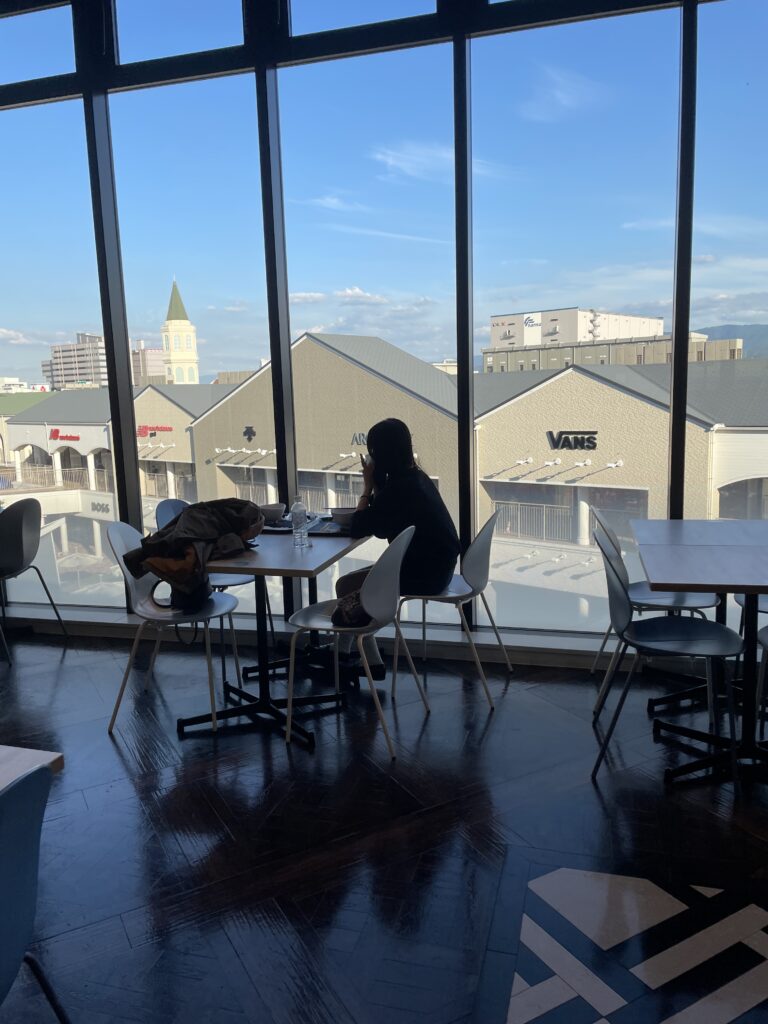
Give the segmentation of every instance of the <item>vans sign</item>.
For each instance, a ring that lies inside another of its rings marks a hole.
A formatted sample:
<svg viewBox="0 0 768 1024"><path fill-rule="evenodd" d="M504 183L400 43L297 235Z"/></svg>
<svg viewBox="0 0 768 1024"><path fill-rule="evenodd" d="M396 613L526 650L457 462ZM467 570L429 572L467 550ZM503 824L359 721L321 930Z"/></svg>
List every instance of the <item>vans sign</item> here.
<svg viewBox="0 0 768 1024"><path fill-rule="evenodd" d="M593 431L560 431L556 433L552 431L547 431L547 438L551 449L590 450L596 450L597 446L597 430Z"/></svg>

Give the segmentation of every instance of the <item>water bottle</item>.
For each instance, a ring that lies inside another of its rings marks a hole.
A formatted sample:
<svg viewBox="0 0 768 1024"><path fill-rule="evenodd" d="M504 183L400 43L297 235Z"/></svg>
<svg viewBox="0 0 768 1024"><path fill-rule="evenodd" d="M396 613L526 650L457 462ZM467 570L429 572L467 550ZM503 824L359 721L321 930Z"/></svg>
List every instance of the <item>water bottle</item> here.
<svg viewBox="0 0 768 1024"><path fill-rule="evenodd" d="M300 496L296 496L295 500L290 509L294 547L301 548L308 546L308 532L307 509Z"/></svg>

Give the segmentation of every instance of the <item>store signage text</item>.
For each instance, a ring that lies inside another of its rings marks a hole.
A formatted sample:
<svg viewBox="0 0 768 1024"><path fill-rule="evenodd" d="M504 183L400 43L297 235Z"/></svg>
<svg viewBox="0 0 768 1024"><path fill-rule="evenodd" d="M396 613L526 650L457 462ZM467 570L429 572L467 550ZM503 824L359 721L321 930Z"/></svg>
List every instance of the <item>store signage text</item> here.
<svg viewBox="0 0 768 1024"><path fill-rule="evenodd" d="M173 427L168 425L138 425L136 433L138 437L144 437L153 436L157 433L173 432Z"/></svg>
<svg viewBox="0 0 768 1024"><path fill-rule="evenodd" d="M523 323L525 327L541 327L541 321L536 321L534 316L529 315L524 318Z"/></svg>
<svg viewBox="0 0 768 1024"><path fill-rule="evenodd" d="M597 431L560 431L556 433L552 431L547 431L547 438L551 449L592 450L596 450L597 446Z"/></svg>
<svg viewBox="0 0 768 1024"><path fill-rule="evenodd" d="M51 428L49 435L49 440L58 441L80 441L80 435L62 433L59 428Z"/></svg>
<svg viewBox="0 0 768 1024"><path fill-rule="evenodd" d="M91 511L95 513L107 514L111 514L111 507L108 503L98 502L91 501Z"/></svg>
<svg viewBox="0 0 768 1024"><path fill-rule="evenodd" d="M352 446L367 446L367 432L357 432L352 435L351 443Z"/></svg>

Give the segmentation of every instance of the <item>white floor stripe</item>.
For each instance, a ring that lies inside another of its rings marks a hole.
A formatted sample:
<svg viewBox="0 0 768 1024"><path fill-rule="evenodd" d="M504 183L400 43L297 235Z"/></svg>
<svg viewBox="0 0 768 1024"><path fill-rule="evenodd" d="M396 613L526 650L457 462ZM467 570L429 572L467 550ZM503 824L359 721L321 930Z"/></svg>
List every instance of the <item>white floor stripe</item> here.
<svg viewBox="0 0 768 1024"><path fill-rule="evenodd" d="M560 1006L576 997L576 993L560 978L555 976L527 989L510 999L507 1016L507 1024L525 1024Z"/></svg>
<svg viewBox="0 0 768 1024"><path fill-rule="evenodd" d="M721 889L703 886L692 885L691 888L698 892L706 897L711 898L723 892L723 890Z"/></svg>
<svg viewBox="0 0 768 1024"><path fill-rule="evenodd" d="M579 960L526 915L524 914L521 931L521 941L580 996L602 1015L609 1014L625 1004L625 1000L593 973Z"/></svg>
<svg viewBox="0 0 768 1024"><path fill-rule="evenodd" d="M530 987L528 983L516 972L515 972L512 985L511 998L526 990Z"/></svg>
<svg viewBox="0 0 768 1024"><path fill-rule="evenodd" d="M768 935L765 931L760 931L751 936L741 941L768 960Z"/></svg>
<svg viewBox="0 0 768 1024"><path fill-rule="evenodd" d="M647 879L567 868L561 868L530 881L529 888L546 901L564 917L604 950L608 949L688 909L686 905Z"/></svg>
<svg viewBox="0 0 768 1024"><path fill-rule="evenodd" d="M676 978L738 942L752 935L768 924L768 912L758 906L750 905L639 964L632 969L632 973L654 990Z"/></svg>
<svg viewBox="0 0 768 1024"><path fill-rule="evenodd" d="M662 1024L728 1024L755 1007L768 998L768 963L764 963L744 973L684 1010L665 1020Z"/></svg>

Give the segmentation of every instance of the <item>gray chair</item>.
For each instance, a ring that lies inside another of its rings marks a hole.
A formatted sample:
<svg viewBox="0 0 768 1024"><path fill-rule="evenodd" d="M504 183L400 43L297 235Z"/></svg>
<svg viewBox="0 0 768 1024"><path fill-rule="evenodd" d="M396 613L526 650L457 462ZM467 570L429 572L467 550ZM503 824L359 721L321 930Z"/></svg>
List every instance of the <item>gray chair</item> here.
<svg viewBox="0 0 768 1024"><path fill-rule="evenodd" d="M601 512L592 506L591 511L596 523L600 526L616 555L621 566L622 578L632 604L633 610L640 613L651 611L672 611L677 613L687 611L705 619L702 609L716 607L720 601L715 593L697 593L653 591L647 581L630 582L623 557L619 539ZM604 676L602 686L594 710L595 717L599 716L603 706L606 681L619 667L617 660L621 645L618 644ZM595 657L591 670L591 675L595 673L600 658L613 630L610 621L600 647ZM698 693L699 687L683 693L674 694L659 700L658 703L668 703L672 701L690 699ZM650 701L649 711L654 710L655 701Z"/></svg>
<svg viewBox="0 0 768 1024"><path fill-rule="evenodd" d="M328 632L334 634L334 672L336 692L339 693L339 635L354 635L377 713L391 758L395 760L395 754L373 679L363 643L364 637L373 635L384 627L394 622L397 639L403 639L396 617L398 608L400 571L404 555L415 531L412 525L396 537L370 569L360 591L360 603L371 621L365 626L346 627L334 625L331 618L337 606L337 600L332 599L307 606L292 615L289 621L296 629L291 641L287 701L286 743L291 743L291 732L296 645L300 635L306 632ZM406 656L427 714L430 710L422 684L411 657L406 648Z"/></svg>
<svg viewBox="0 0 768 1024"><path fill-rule="evenodd" d="M739 656L743 650L743 642L736 632L720 624L702 618L663 615L634 620L634 607L629 595L623 563L606 533L597 524L594 534L594 539L602 554L605 567L611 624L619 640L617 666L629 647L636 651L615 711L605 735L591 775L594 780L600 768L630 688L638 659L643 656L670 657L703 657L706 661L707 686L710 697L710 717L713 717L714 701L712 660ZM735 748L736 734L734 701L731 683L726 677L725 682L732 754L735 770ZM615 666L605 688L604 701L611 687L617 670Z"/></svg>
<svg viewBox="0 0 768 1024"><path fill-rule="evenodd" d="M40 767L25 774L0 791L0 1007L10 990L23 962L30 968L58 1021L62 1024L69 1024L69 1019L39 963L27 950L32 941L37 892L41 827L51 784L51 773L47 767Z"/></svg>
<svg viewBox="0 0 768 1024"><path fill-rule="evenodd" d="M499 512L494 512L478 533L462 558L460 573L454 575L450 583L442 593L435 595L402 595L397 613L398 626L403 603L419 599L422 603L422 656L426 660L426 606L429 601L453 605L457 611L475 663L489 705L492 711L494 706L481 661L464 613L463 605L476 597L480 597L482 601L505 661L507 671L511 673L512 667L505 647L484 593L488 583L492 539ZM402 634L398 632L394 644L392 689L393 697L396 689L399 645Z"/></svg>
<svg viewBox="0 0 768 1024"><path fill-rule="evenodd" d="M137 580L125 567L124 555L139 546L142 538L140 533L129 525L121 522L113 522L107 530L109 541L126 582L132 612L142 620L137 630L108 729L111 734L144 629L149 623L156 628L156 640L146 676L152 675L164 630L186 624L203 623L213 731L217 729L214 682L210 637L210 619L228 617L229 626L238 683L242 687L242 680L232 615L238 604L237 599L230 595L213 592L201 608L190 613L159 605L152 599L152 592L160 580L150 572Z"/></svg>
<svg viewBox="0 0 768 1024"><path fill-rule="evenodd" d="M5 582L17 578L31 568L36 573L57 618L64 637L68 639L68 634L52 596L38 567L33 564L39 548L42 516L40 503L36 499L26 498L15 502L0 513L0 584L4 586ZM9 664L12 660L2 628L0 626L0 641ZM3 602L3 615L5 615L5 602Z"/></svg>
<svg viewBox="0 0 768 1024"><path fill-rule="evenodd" d="M155 513L157 529L160 530L180 514L183 509L189 506L189 502L178 498L167 498L159 502L155 509ZM254 576L226 574L222 573L213 573L208 576L211 587L216 591L223 592L232 587L248 585L254 582ZM271 637L274 646L275 640L274 626L268 592L266 598L266 605Z"/></svg>
<svg viewBox="0 0 768 1024"><path fill-rule="evenodd" d="M764 701L766 674L768 669L768 625L757 633L758 644L762 647L762 653L758 675L757 686L757 711L760 723L760 739L763 740L765 733L765 714ZM764 595L760 595L761 601Z"/></svg>

